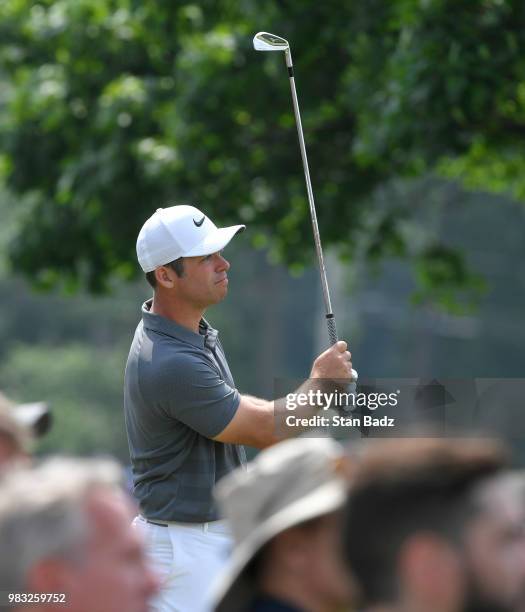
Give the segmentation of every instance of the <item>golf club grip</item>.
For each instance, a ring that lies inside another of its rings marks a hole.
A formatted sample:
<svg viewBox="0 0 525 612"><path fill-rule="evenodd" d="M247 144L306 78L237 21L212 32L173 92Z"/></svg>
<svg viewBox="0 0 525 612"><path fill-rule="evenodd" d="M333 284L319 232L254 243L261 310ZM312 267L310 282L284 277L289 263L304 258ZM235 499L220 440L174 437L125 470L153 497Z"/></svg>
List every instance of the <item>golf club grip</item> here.
<svg viewBox="0 0 525 612"><path fill-rule="evenodd" d="M326 315L326 318L330 343L331 347L338 342L338 337L336 325L335 318L333 314L328 314L330 315Z"/></svg>
<svg viewBox="0 0 525 612"><path fill-rule="evenodd" d="M338 337L335 318L334 314L327 314L326 317L327 324L329 337L331 346L332 346L338 342ZM358 375L356 370L352 368L352 376L353 380L348 386L348 393L356 393Z"/></svg>

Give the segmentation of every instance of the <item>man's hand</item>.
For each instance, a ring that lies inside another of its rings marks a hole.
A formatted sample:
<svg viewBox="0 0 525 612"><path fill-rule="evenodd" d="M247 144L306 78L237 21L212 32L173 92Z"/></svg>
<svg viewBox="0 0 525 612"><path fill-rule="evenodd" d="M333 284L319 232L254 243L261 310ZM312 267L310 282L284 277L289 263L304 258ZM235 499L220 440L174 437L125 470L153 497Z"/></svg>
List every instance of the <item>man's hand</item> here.
<svg viewBox="0 0 525 612"><path fill-rule="evenodd" d="M351 354L347 349L347 343L344 341L339 341L322 353L315 359L310 376L312 378L320 378L340 381L352 379L352 369Z"/></svg>
<svg viewBox="0 0 525 612"><path fill-rule="evenodd" d="M264 448L283 439L300 433L303 429L296 427L285 427L285 417L289 414L284 397L272 402L246 395L241 395L239 405L234 416L226 428L212 439L224 443L246 444L258 448ZM311 390L315 391L325 387L324 380L329 381L328 389L332 390L340 386L345 388L352 379L352 370L351 355L347 348L346 342L340 341L317 357L313 364L310 379L306 381L297 389L296 393L307 393ZM298 407L294 414L304 419L319 413L319 405L307 405Z"/></svg>

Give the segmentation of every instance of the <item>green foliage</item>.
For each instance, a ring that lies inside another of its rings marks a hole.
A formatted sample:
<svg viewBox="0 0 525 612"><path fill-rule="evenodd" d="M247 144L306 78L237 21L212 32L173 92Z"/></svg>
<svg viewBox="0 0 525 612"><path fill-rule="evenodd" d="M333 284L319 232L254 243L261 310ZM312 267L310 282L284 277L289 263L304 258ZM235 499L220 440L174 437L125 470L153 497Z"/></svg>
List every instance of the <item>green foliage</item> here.
<svg viewBox="0 0 525 612"><path fill-rule="evenodd" d="M522 3L511 0L489 0L484 2L433 0L426 2L400 0L390 3L379 1L360 5L357 9L360 19L353 22L356 37L353 45L355 62L350 83L354 90L359 117L359 132L356 144L358 155L364 164L376 164L380 158L390 171L393 165L400 170L419 172L444 156L467 156L484 142L486 158L505 162L508 152L512 152L519 142L525 119L524 75L525 19ZM490 187L490 179L479 187Z"/></svg>
<svg viewBox="0 0 525 612"><path fill-rule="evenodd" d="M412 299L414 303L419 304L425 301L433 303L448 311L458 315L470 312L475 304L477 297L487 289L485 281L480 275L469 272L464 258L457 252L441 246L437 246L425 250L415 262L416 276L420 288L413 294Z"/></svg>
<svg viewBox="0 0 525 612"><path fill-rule="evenodd" d="M92 346L70 344L59 347L21 345L13 347L0 367L1 388L18 401L32 401L43 399L50 402L54 418L53 427L38 445L37 451L87 454L100 453L111 453L126 462L128 455L127 444L124 427L122 403L123 368L127 351L104 349L98 349Z"/></svg>
<svg viewBox="0 0 525 612"><path fill-rule="evenodd" d="M137 273L134 246L140 224L160 205L170 201L197 203L220 222L245 221L251 226L253 243L299 270L312 255L310 225L286 73L281 54L255 54L250 37L261 28L277 32L291 41L323 243L336 246L350 260L363 236L370 242L370 257L376 260L387 255L413 257L412 236L402 233L397 219L387 219L372 236L367 218L377 199L370 197L393 177L419 175L436 169L477 189L507 191L523 199L525 192L521 140L525 117L525 15L518 0L455 1L376 0L343 3L308 1L289 3L218 0L214 2L138 2L131 0L3 0L0 6L0 146L0 172L20 199L21 226L10 246L11 262L43 288L64 283L71 291L83 285L93 291L104 291L112 274L128 280ZM457 257L448 255L449 249L431 241L424 246L433 254L416 260L421 291L432 297L437 283L460 289L466 275L457 273ZM424 193L415 210L426 206Z"/></svg>

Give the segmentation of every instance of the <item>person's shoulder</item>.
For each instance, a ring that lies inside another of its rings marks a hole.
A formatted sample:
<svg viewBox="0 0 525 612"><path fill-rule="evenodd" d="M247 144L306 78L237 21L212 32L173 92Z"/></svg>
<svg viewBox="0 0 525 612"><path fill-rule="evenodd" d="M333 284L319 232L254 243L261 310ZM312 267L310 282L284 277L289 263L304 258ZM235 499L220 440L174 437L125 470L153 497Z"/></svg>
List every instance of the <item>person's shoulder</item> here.
<svg viewBox="0 0 525 612"><path fill-rule="evenodd" d="M202 351L197 347L182 339L179 339L160 330L143 325L140 332L146 339L143 346L151 352L152 358L167 359L190 359L198 357Z"/></svg>
<svg viewBox="0 0 525 612"><path fill-rule="evenodd" d="M204 353L199 349L188 344L181 343L174 346L169 344L162 349L156 351L156 355L152 353L151 363L152 367L161 378L170 377L175 375L179 376L183 375L189 377L194 373L209 368L210 365Z"/></svg>

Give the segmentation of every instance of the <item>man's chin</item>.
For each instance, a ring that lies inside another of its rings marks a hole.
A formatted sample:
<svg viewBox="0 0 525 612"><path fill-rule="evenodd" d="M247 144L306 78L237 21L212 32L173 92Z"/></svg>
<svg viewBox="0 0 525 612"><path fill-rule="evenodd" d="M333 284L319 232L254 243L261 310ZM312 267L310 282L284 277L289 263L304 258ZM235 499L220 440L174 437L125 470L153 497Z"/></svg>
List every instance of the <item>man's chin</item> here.
<svg viewBox="0 0 525 612"><path fill-rule="evenodd" d="M228 291L228 287L224 285L220 291L215 292L213 304L215 304L219 303L223 301L227 295Z"/></svg>

